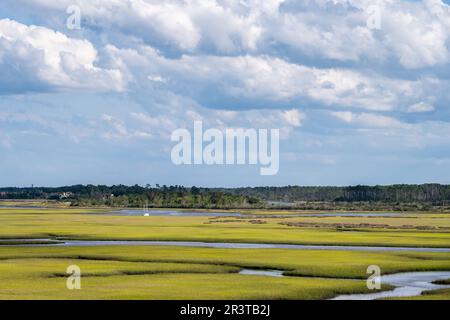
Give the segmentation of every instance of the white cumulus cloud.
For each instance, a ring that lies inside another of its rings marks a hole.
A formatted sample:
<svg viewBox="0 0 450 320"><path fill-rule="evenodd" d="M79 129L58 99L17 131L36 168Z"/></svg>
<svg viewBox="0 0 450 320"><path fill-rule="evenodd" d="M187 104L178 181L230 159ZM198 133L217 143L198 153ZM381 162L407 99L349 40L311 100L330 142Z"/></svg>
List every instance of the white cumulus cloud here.
<svg viewBox="0 0 450 320"><path fill-rule="evenodd" d="M28 26L9 19L1 19L0 24L0 70L0 93L6 93L26 91L77 89L111 90L118 91L124 90L125 85L120 70L98 68L95 64L98 57L96 48L88 41L70 38L63 34L44 27L34 26Z"/></svg>

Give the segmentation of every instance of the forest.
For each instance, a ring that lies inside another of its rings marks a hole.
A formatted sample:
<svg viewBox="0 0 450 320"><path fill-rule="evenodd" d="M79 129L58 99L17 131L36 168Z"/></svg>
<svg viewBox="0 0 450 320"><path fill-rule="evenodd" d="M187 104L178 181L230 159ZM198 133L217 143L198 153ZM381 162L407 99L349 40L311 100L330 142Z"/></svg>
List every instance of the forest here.
<svg viewBox="0 0 450 320"><path fill-rule="evenodd" d="M318 187L291 186L279 187L216 188L209 188L157 185L149 185L143 186L136 185L132 186L118 185L111 186L101 185L78 185L52 188L48 187L13 188L0 188L0 199L19 199L26 200L37 199L69 202L71 206L78 206L147 207L224 209L243 208L278 208L316 210L343 209L350 210L354 209L375 210L429 210L436 206L443 208L448 207L450 202L450 186L437 184L376 186Z"/></svg>

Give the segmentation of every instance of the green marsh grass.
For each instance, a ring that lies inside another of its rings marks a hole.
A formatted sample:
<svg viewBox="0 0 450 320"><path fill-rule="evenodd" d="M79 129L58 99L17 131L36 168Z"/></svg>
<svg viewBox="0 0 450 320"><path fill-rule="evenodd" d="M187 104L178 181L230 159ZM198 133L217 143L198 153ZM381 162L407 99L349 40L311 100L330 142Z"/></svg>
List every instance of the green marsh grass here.
<svg viewBox="0 0 450 320"><path fill-rule="evenodd" d="M380 265L383 274L413 271L450 271L450 253L410 252L377 252L321 250L255 249L228 249L163 246L33 247L10 247L0 245L0 299L325 299L340 294L367 292L365 281L367 266ZM0 209L0 239L38 239L135 240L158 240L268 243L429 247L450 247L450 232L443 230L400 229L404 225L420 227L450 227L450 215L436 214L409 214L393 218L341 217L316 217L260 218L264 223L252 223L253 217L243 218L215 219L208 217L138 217L105 215L106 210L82 209L9 209ZM65 272L68 265L79 265L82 271L82 290L66 290ZM237 274L242 268L283 270L286 277L278 278ZM394 230L380 227L343 229L319 226L322 222L329 224L340 222L355 224L365 223L394 226ZM314 228L293 227L280 224L285 222L309 222L319 224ZM426 298L449 298L449 291L427 292Z"/></svg>

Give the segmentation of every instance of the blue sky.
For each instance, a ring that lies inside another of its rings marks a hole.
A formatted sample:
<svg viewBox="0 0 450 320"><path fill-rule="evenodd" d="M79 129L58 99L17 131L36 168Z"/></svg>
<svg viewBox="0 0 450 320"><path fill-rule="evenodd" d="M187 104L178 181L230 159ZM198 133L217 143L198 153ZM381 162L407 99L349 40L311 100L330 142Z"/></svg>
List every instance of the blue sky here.
<svg viewBox="0 0 450 320"><path fill-rule="evenodd" d="M212 186L294 185L330 185L450 182L450 8L447 1L329 0L294 1L290 0L185 0L126 0L118 1L96 0L3 0L0 5L0 186L10 186L86 184L174 184ZM281 129L280 170L276 176L259 176L259 166L174 166L170 160L171 132L178 128L192 128L194 120L202 120L207 128L277 128ZM81 30L72 30L67 27L67 7L78 5L81 13ZM372 28L367 22L374 18L367 8L379 8L379 28Z"/></svg>

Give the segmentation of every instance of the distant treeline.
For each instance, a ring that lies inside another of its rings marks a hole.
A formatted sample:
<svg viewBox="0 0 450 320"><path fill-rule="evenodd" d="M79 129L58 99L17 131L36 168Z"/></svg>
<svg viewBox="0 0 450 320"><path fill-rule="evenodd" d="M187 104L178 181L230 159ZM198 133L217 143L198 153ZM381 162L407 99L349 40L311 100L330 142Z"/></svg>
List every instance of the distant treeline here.
<svg viewBox="0 0 450 320"><path fill-rule="evenodd" d="M132 186L119 185L115 186L76 185L71 186L52 188L43 187L23 188L0 188L0 199L34 199L55 200L71 202L71 206L102 206L125 207L142 207L146 206L151 207L196 208L210 208L214 209L221 208L225 209L230 208L254 208L263 207L264 205L257 197L236 195L220 191L194 187L188 188L181 186L161 186L157 185L153 187L149 185L145 187L136 185Z"/></svg>
<svg viewBox="0 0 450 320"><path fill-rule="evenodd" d="M406 185L377 186L363 186L363 185L343 187L305 187L297 186L275 187L254 187L230 189L214 189L216 190L230 193L236 195L240 195L256 197L268 201L291 202L318 202L381 202L396 203L429 202L429 203L450 201L450 185L431 184L413 185Z"/></svg>
<svg viewBox="0 0 450 320"><path fill-rule="evenodd" d="M427 209L433 206L450 206L450 185L430 184L422 185L361 186L337 187L305 187L297 186L275 187L221 188L202 188L194 187L149 185L145 186L127 186L123 185L111 186L80 185L52 188L41 187L25 188L0 188L0 199L41 199L67 201L74 206L101 206L142 207L147 205L151 207L204 208L254 208L273 207L273 203L279 203L278 207L309 209L328 209L332 208L355 209L361 208L398 209Z"/></svg>

